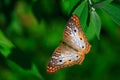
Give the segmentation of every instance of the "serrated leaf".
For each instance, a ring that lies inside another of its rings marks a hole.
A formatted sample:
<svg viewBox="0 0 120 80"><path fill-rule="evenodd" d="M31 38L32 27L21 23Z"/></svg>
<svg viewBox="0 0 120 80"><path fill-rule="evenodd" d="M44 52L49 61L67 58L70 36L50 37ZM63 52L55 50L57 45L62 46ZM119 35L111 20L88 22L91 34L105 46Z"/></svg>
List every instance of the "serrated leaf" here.
<svg viewBox="0 0 120 80"><path fill-rule="evenodd" d="M73 14L77 14L79 16L81 25L82 25L84 31L85 28L88 15L88 4L86 0L85 0L74 10Z"/></svg>
<svg viewBox="0 0 120 80"><path fill-rule="evenodd" d="M101 9L109 15L113 21L117 23L119 26L120 24L120 9L117 7L111 4L109 4L105 6L101 8Z"/></svg>
<svg viewBox="0 0 120 80"><path fill-rule="evenodd" d="M94 9L92 12L91 10L91 20L95 29L95 32L98 39L100 39L100 36L99 38L100 34L101 26L101 21L99 16Z"/></svg>

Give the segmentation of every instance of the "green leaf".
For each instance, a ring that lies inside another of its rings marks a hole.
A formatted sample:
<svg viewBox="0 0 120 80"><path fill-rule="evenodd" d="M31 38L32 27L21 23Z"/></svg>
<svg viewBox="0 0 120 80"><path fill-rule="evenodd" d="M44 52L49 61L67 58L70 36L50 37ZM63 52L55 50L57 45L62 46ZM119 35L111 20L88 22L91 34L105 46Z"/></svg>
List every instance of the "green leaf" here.
<svg viewBox="0 0 120 80"><path fill-rule="evenodd" d="M63 0L61 4L62 8L65 13L70 14L70 13L75 6L79 1L80 0Z"/></svg>
<svg viewBox="0 0 120 80"><path fill-rule="evenodd" d="M93 40L96 35L95 31L96 33L96 31L93 25L94 25L93 21L91 20L90 20L89 27L88 27L86 32L86 36L89 41ZM91 17L89 18L91 19Z"/></svg>
<svg viewBox="0 0 120 80"><path fill-rule="evenodd" d="M32 65L31 73L33 73L34 74L42 80L45 80L43 78L39 72L39 71L35 64Z"/></svg>
<svg viewBox="0 0 120 80"><path fill-rule="evenodd" d="M14 46L5 36L2 32L1 30L0 33L0 51L4 57L8 57L11 52L11 48L15 47Z"/></svg>
<svg viewBox="0 0 120 80"><path fill-rule="evenodd" d="M120 9L117 7L111 4L107 4L109 5L105 5L107 6L100 8L109 15L113 21L117 23L119 26L120 24Z"/></svg>
<svg viewBox="0 0 120 80"><path fill-rule="evenodd" d="M84 1L74 10L73 14L77 14L80 18L80 16L82 13L86 3L86 0Z"/></svg>
<svg viewBox="0 0 120 80"><path fill-rule="evenodd" d="M101 8L111 3L113 0L104 0L106 1L102 1L93 5L94 8Z"/></svg>
<svg viewBox="0 0 120 80"><path fill-rule="evenodd" d="M13 72L14 72L19 79L20 80L23 78L25 78L27 80L44 80L38 71L37 67L33 64L31 69L30 70L26 70L22 69L19 65L10 60L7 60L7 64L11 70Z"/></svg>
<svg viewBox="0 0 120 80"><path fill-rule="evenodd" d="M92 0L92 4L94 2L95 3L100 1L102 0Z"/></svg>
<svg viewBox="0 0 120 80"><path fill-rule="evenodd" d="M0 52L1 52L3 56L7 58L10 54L11 52L11 48L6 45L3 41L0 41Z"/></svg>
<svg viewBox="0 0 120 80"><path fill-rule="evenodd" d="M83 30L83 32L85 28L88 15L88 4L86 0L84 0L75 10L73 13L73 14L77 14L80 18L80 22L82 26Z"/></svg>
<svg viewBox="0 0 120 80"><path fill-rule="evenodd" d="M88 15L88 3L86 2L85 6L80 17L80 21L83 28L83 31L85 31L87 21Z"/></svg>
<svg viewBox="0 0 120 80"><path fill-rule="evenodd" d="M96 35L98 39L100 39L99 35L100 36L101 25L101 21L99 16L94 9L92 12L91 10L91 17L92 25L94 26Z"/></svg>

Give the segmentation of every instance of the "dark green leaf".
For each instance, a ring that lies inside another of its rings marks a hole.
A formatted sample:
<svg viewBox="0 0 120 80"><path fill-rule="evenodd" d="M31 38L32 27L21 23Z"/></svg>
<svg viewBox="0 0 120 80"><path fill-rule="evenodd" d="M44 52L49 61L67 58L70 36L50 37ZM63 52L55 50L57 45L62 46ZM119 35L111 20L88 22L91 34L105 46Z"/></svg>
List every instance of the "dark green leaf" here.
<svg viewBox="0 0 120 80"><path fill-rule="evenodd" d="M77 14L80 18L80 16L82 13L86 3L86 1L84 1L74 10L73 14Z"/></svg>
<svg viewBox="0 0 120 80"><path fill-rule="evenodd" d="M96 31L94 27L94 24L92 20L91 20L90 21L88 29L87 27L86 35L89 41L93 39L96 35L95 31L96 33ZM91 19L91 16L90 18Z"/></svg>
<svg viewBox="0 0 120 80"><path fill-rule="evenodd" d="M100 36L99 38L100 34L101 26L101 21L99 16L94 9L92 12L91 10L91 20L95 29L95 32L98 39L100 39Z"/></svg>
<svg viewBox="0 0 120 80"><path fill-rule="evenodd" d="M120 9L117 7L111 4L107 4L109 5L105 5L107 6L100 8L105 12L111 17L113 21L117 23L119 26L120 24Z"/></svg>
<svg viewBox="0 0 120 80"><path fill-rule="evenodd" d="M0 33L0 51L3 55L5 57L9 57L7 56L11 53L11 49L13 46L13 44L6 38L2 32L1 30Z"/></svg>
<svg viewBox="0 0 120 80"><path fill-rule="evenodd" d="M106 0L101 2L100 2L93 5L94 8L101 8L111 3L113 0Z"/></svg>
<svg viewBox="0 0 120 80"><path fill-rule="evenodd" d="M63 0L61 4L62 8L65 13L70 14L70 13L75 6L79 1L80 0Z"/></svg>
<svg viewBox="0 0 120 80"><path fill-rule="evenodd" d="M83 28L83 31L85 31L87 21L88 15L88 4L87 1L82 12L81 16L80 17L80 21Z"/></svg>
<svg viewBox="0 0 120 80"><path fill-rule="evenodd" d="M26 77L26 79L33 80L33 79L28 79L30 78L28 77L33 78L35 79L34 80L44 80L40 74L39 73L35 65L33 64L31 69L29 70L25 70L22 68L17 64L12 61L8 60L7 59L7 64L12 71L13 72L19 77L17 78L21 78L22 80L22 77Z"/></svg>
<svg viewBox="0 0 120 80"><path fill-rule="evenodd" d="M84 31L85 28L88 15L88 4L86 0L84 1L77 7L73 13L73 14L77 14L80 18L80 22L83 28Z"/></svg>
<svg viewBox="0 0 120 80"><path fill-rule="evenodd" d="M90 2L94 3L93 2L95 3L100 1L102 0L93 0Z"/></svg>

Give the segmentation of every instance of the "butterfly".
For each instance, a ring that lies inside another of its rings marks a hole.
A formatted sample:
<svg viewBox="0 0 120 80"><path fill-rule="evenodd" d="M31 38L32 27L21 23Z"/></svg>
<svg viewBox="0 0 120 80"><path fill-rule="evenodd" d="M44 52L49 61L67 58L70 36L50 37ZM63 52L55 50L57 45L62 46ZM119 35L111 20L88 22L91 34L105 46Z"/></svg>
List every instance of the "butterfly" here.
<svg viewBox="0 0 120 80"><path fill-rule="evenodd" d="M48 73L52 73L62 68L71 66L75 64L81 64L83 61L85 57L85 53L86 55L90 50L91 46L88 41L82 30L82 28L79 21L79 17L78 16L74 14L69 20L65 28L63 35L63 40L62 40L60 45L57 47L53 53L51 58L47 66L47 71Z"/></svg>

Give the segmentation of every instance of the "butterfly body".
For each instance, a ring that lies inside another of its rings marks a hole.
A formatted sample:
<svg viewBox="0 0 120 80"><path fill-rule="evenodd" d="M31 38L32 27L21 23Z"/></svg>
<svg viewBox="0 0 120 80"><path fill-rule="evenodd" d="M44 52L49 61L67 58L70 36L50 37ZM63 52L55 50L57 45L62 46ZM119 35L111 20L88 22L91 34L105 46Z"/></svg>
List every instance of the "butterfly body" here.
<svg viewBox="0 0 120 80"><path fill-rule="evenodd" d="M58 46L55 50L49 63L47 67L47 72L52 73L64 67L71 66L75 64L80 64L82 63L84 59L84 55L89 52L89 51L91 47L91 46L88 42L83 32L82 33L82 29L80 25L78 16L77 15L73 15L68 22L68 24L67 24L63 35L63 39L60 45L61 46Z"/></svg>

